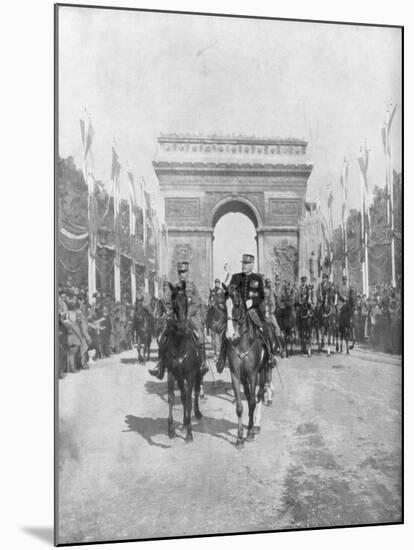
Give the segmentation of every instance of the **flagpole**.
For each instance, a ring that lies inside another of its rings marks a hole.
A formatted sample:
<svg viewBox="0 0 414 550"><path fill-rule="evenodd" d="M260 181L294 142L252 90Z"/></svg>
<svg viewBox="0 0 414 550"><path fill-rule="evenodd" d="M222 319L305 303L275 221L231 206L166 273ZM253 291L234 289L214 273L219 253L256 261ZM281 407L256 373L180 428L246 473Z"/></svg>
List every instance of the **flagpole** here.
<svg viewBox="0 0 414 550"><path fill-rule="evenodd" d="M391 238L391 285L394 289L396 286L396 280L395 257L395 246L394 223L394 182L392 164L392 156L390 144L390 138L389 134L392 120L390 122L388 111L387 112L387 135L388 169L389 191L390 220ZM393 115L394 115L396 106L395 106Z"/></svg>
<svg viewBox="0 0 414 550"><path fill-rule="evenodd" d="M362 204L361 211L361 231L362 235L363 257L362 264L363 270L363 293L369 298L369 280L368 235L368 223L370 215L369 216L368 197L368 184L367 180L368 160L368 149L367 151L366 140L364 144L360 149L360 157L358 158L361 176L361 200Z"/></svg>
<svg viewBox="0 0 414 550"><path fill-rule="evenodd" d="M345 275L347 279L347 287L349 284L348 255L347 223L346 215L347 213L347 190L348 168L348 163L345 157L341 177L341 181L343 194L342 217L342 226L343 242L344 264L344 271L343 275Z"/></svg>
<svg viewBox="0 0 414 550"><path fill-rule="evenodd" d="M120 268L120 233L119 190L119 175L116 176L115 189L116 196L114 199L114 210L115 218L114 216L115 239L115 249L114 272L114 286L115 302L121 302L121 291Z"/></svg>
<svg viewBox="0 0 414 550"><path fill-rule="evenodd" d="M143 178L141 176L141 185L143 212L143 240L144 262L144 288L145 292L149 292L149 284L147 270L146 254L147 250L147 223L146 208L145 187L145 183Z"/></svg>
<svg viewBox="0 0 414 550"><path fill-rule="evenodd" d="M332 184L330 181L328 185L329 193L328 199L329 221L329 234L330 254L329 252L330 269L329 278L330 282L333 282L333 228L332 207L333 197L332 188Z"/></svg>
<svg viewBox="0 0 414 550"><path fill-rule="evenodd" d="M366 285L366 274L365 251L365 222L364 199L364 184L362 170L360 175L361 185L361 241L363 249L363 255L361 259L362 275L362 293L368 298L367 292Z"/></svg>
<svg viewBox="0 0 414 550"><path fill-rule="evenodd" d="M96 231L95 222L96 210L94 207L94 181L92 175L92 166L90 166L90 151L94 132L90 118L86 108L84 110L84 118L80 119L82 143L83 147L83 170L84 180L88 190L88 223L89 229L88 264L88 301L92 306L95 302L96 284Z"/></svg>
<svg viewBox="0 0 414 550"><path fill-rule="evenodd" d="M136 281L135 264L133 250L133 239L135 235L135 222L136 224L135 216L133 213L133 207L132 200L131 196L129 201L130 217L130 239L131 261L130 268L131 290L131 300L133 304L135 304L136 298Z"/></svg>
<svg viewBox="0 0 414 550"><path fill-rule="evenodd" d="M114 270L114 294L115 302L121 302L121 289L120 266L120 191L119 187L120 183L120 175L121 167L116 149L116 142L114 138L112 149L112 168L111 179L113 180L114 218L114 235L115 247Z"/></svg>
<svg viewBox="0 0 414 550"><path fill-rule="evenodd" d="M129 182L130 186L129 201L129 210L130 232L130 242L131 260L130 269L131 291L131 300L134 304L136 300L136 269L135 262L134 245L134 241L136 233L136 209L137 205L136 194L133 172L128 161L127 166L127 175Z"/></svg>

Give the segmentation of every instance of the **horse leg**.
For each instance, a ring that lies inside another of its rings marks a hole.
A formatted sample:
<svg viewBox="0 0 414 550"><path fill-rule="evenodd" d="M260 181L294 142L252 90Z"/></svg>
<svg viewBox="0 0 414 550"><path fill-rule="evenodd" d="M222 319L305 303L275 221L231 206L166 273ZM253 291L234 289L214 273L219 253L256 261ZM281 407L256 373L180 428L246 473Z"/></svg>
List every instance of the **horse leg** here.
<svg viewBox="0 0 414 550"><path fill-rule="evenodd" d="M191 422L192 400L192 393L194 380L192 378L184 380L185 392L185 411L187 423L186 424L187 432L185 440L187 444L188 443L193 441L192 428Z"/></svg>
<svg viewBox="0 0 414 550"><path fill-rule="evenodd" d="M232 384L236 402L236 412L238 419L238 430L237 435L236 448L240 448L244 446L243 430L242 417L243 408L242 404L240 386L240 381L233 371L231 371L231 376Z"/></svg>
<svg viewBox="0 0 414 550"><path fill-rule="evenodd" d="M194 409L194 414L197 419L201 419L202 415L199 408L199 401L201 382L201 373L197 373L195 381L195 388Z"/></svg>
<svg viewBox="0 0 414 550"><path fill-rule="evenodd" d="M349 329L347 329L346 334L346 352L348 356L349 354Z"/></svg>
<svg viewBox="0 0 414 550"><path fill-rule="evenodd" d="M168 370L168 402L169 406L168 429L168 434L169 438L174 438L176 435L175 429L173 423L173 415L172 413L175 399L174 388L174 379L172 373Z"/></svg>
<svg viewBox="0 0 414 550"><path fill-rule="evenodd" d="M331 356L331 352L330 348L331 344L331 334L329 329L328 328L327 345L327 356L329 357Z"/></svg>
<svg viewBox="0 0 414 550"><path fill-rule="evenodd" d="M255 372L247 382L248 385L250 382L250 393L248 401L249 412L249 416L248 429L246 439L247 442L253 441L255 437L254 424L254 418L256 406L256 384L257 376ZM264 358L264 362L268 359Z"/></svg>
<svg viewBox="0 0 414 550"><path fill-rule="evenodd" d="M259 389L257 398L257 402L255 410L254 419L254 425L253 430L255 434L260 433L261 428L260 423L261 425L262 406L264 402L266 390L270 388L269 376L271 376L271 369L262 369L259 375ZM271 404L271 398L267 403Z"/></svg>

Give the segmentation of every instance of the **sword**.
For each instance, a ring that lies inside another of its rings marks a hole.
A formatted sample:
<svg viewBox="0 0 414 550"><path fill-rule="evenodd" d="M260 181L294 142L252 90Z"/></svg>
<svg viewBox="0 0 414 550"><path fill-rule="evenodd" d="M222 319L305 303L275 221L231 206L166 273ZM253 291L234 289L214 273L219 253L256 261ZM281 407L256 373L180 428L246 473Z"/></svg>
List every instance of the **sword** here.
<svg viewBox="0 0 414 550"><path fill-rule="evenodd" d="M281 385L282 389L284 389L283 381L282 380L278 365L277 361L275 366L278 374L278 375Z"/></svg>

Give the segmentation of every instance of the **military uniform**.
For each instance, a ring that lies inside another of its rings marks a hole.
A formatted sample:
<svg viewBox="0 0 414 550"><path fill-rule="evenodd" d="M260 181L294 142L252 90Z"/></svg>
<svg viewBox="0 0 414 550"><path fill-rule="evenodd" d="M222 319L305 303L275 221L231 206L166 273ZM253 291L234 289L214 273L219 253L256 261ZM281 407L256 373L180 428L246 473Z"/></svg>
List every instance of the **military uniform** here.
<svg viewBox="0 0 414 550"><path fill-rule="evenodd" d="M325 275L324 273L322 282L318 285L317 292L317 302L319 306L323 303L324 297L329 290L330 290L332 285L331 284L328 280L328 277L326 273Z"/></svg>
<svg viewBox="0 0 414 550"><path fill-rule="evenodd" d="M252 304L248 308L248 312L249 316L255 325L259 328L270 357L270 362L273 358L272 342L261 310L261 306L265 298L264 291L263 278L259 275L252 272L248 273L241 272L233 275L230 280L229 287L233 286L237 289L246 305L250 299ZM226 339L223 337L219 360L217 366L217 370L220 374L224 368L226 353ZM253 263L255 258L247 253L243 255L242 263Z"/></svg>
<svg viewBox="0 0 414 550"><path fill-rule="evenodd" d="M196 329L198 338L200 343L203 344L205 343L203 327L202 326L202 317L201 313L202 307L202 301L196 284L192 281L187 280L186 283L186 287L185 291L188 301L188 317ZM181 284L180 280L174 283L176 287Z"/></svg>
<svg viewBox="0 0 414 550"><path fill-rule="evenodd" d="M209 370L205 365L205 341L201 315L202 301L197 286L193 281L185 280L185 292L188 302L188 309L187 316L191 324L194 329L195 335L201 348L202 362L202 366L201 370L203 375ZM159 359L156 368L148 370L150 374L162 380L165 370L164 354L166 345L165 330L164 331L160 338L159 351ZM178 273L187 273L189 269L189 265L188 262L179 262L177 265L177 269ZM183 281L179 280L175 282L175 286L181 285ZM169 309L172 311L172 304Z"/></svg>
<svg viewBox="0 0 414 550"><path fill-rule="evenodd" d="M253 273L249 274L241 273L233 275L230 281L230 286L233 285L240 293L245 302L250 299L252 300L252 308L259 308L259 307L264 299L264 290L262 278L258 275Z"/></svg>
<svg viewBox="0 0 414 550"><path fill-rule="evenodd" d="M350 302L352 306L355 305L351 302L353 302L353 294L352 289L348 286L346 282L343 282L341 286L337 289L338 297L338 302L337 307L339 311L341 310L343 306L346 302Z"/></svg>
<svg viewBox="0 0 414 550"><path fill-rule="evenodd" d="M305 305L309 300L309 286L306 281L307 279L306 277L302 277L301 280L301 284L299 285L298 292L298 300L301 305Z"/></svg>

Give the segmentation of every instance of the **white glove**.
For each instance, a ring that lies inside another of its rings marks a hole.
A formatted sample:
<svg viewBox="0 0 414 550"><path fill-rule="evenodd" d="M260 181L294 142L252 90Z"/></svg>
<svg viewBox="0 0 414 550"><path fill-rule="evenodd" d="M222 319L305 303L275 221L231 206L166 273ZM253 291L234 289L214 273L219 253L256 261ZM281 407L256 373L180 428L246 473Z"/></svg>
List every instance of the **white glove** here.
<svg viewBox="0 0 414 550"><path fill-rule="evenodd" d="M249 309L252 307L253 303L252 299L248 299L246 302L246 306L248 310Z"/></svg>

